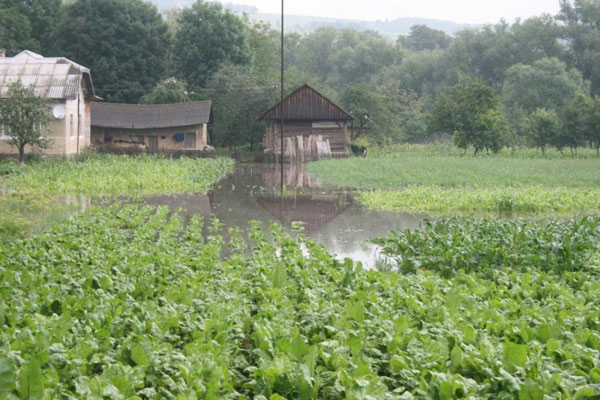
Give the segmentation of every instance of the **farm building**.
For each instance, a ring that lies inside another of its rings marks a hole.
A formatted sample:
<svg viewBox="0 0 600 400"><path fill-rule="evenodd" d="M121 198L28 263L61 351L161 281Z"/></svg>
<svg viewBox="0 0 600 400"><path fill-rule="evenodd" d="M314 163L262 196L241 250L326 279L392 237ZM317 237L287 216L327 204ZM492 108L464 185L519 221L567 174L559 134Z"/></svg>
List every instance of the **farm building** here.
<svg viewBox="0 0 600 400"><path fill-rule="evenodd" d="M161 152L195 150L203 150L209 143L208 124L212 122L212 110L211 101L201 101L184 103L152 105L122 104L96 102L92 103L92 144L96 147L127 147L132 145L144 148L151 152Z"/></svg>
<svg viewBox="0 0 600 400"><path fill-rule="evenodd" d="M11 83L19 81L26 87L34 88L35 94L48 100L51 113L51 120L42 131L42 135L51 139L51 146L43 151L50 156L68 156L78 153L80 149L88 147L90 143L90 109L91 101L96 98L91 76L90 70L65 58L59 57L46 57L27 50L21 52L13 57L5 57L4 51L0 49L0 100L6 98L8 89ZM4 124L0 124L0 155L13 155L18 153L16 148L9 144L10 133Z"/></svg>
<svg viewBox="0 0 600 400"><path fill-rule="evenodd" d="M283 128L284 138L284 155L292 158L309 159L319 158L322 148L329 149L331 157L347 157L349 140L348 123L354 119L351 115L333 102L308 85L304 85L290 94L282 101L265 112L258 120L270 122L263 140L264 149L277 155L281 155L281 120L283 115L284 124Z"/></svg>

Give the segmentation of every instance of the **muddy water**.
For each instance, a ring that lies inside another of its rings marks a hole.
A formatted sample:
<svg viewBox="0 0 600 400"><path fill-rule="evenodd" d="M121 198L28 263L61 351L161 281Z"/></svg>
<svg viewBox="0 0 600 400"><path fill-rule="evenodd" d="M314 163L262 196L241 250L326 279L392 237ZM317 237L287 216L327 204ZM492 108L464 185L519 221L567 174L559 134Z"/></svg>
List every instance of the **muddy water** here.
<svg viewBox="0 0 600 400"><path fill-rule="evenodd" d="M369 239L382 236L394 229L417 227L426 216L397 213L367 211L354 200L352 192L339 188L324 188L307 172L304 166L284 166L284 190L282 196L281 187L281 171L278 166L265 164L242 164L237 166L235 173L218 183L209 195L160 196L148 198L146 202L153 205L167 205L174 209L181 207L189 213L198 213L207 217L214 214L224 225L225 229L232 227L246 228L252 220L259 220L266 226L276 220L289 230L294 222L302 222L304 226L304 234L322 244L329 251L341 259L348 257L361 262L367 267L371 268L375 266L378 259L378 247L368 243Z"/></svg>

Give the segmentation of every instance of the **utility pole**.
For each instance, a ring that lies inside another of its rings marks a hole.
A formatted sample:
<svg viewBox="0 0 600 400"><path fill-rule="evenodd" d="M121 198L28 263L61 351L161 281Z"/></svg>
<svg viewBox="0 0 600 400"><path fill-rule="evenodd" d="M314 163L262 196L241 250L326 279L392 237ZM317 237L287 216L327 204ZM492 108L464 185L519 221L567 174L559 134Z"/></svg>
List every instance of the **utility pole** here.
<svg viewBox="0 0 600 400"><path fill-rule="evenodd" d="M284 36L284 0L281 0L281 89L280 116L281 118L280 123L281 151L280 156L281 178L281 191L283 195L284 175L284 163L283 159L284 155L284 106L283 102L284 98Z"/></svg>

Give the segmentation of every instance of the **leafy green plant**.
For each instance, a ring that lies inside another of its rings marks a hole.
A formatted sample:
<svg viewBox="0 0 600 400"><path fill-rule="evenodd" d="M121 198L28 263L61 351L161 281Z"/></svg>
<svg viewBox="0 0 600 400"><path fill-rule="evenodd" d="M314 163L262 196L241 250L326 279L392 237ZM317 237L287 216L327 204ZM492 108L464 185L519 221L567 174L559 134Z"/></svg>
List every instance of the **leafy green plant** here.
<svg viewBox="0 0 600 400"><path fill-rule="evenodd" d="M469 265L444 276L442 267L418 268L411 274L364 269L350 260L337 261L314 241L286 235L276 224L266 233L254 222L245 241L240 231L231 231L227 240L220 234L221 224L213 220L207 230L201 217L195 215L186 226L180 217L164 208L114 205L79 216L32 238L0 243L0 393L3 398L190 398L321 399L578 398L599 396L600 347L598 259L598 219L588 219L562 224L535 225L489 221L444 222L425 230L410 242L414 253L443 258L449 254ZM502 239L519 244L516 262ZM481 268L468 259L468 254L478 255ZM559 244L547 255L551 239ZM458 248L446 242L455 235Z"/></svg>

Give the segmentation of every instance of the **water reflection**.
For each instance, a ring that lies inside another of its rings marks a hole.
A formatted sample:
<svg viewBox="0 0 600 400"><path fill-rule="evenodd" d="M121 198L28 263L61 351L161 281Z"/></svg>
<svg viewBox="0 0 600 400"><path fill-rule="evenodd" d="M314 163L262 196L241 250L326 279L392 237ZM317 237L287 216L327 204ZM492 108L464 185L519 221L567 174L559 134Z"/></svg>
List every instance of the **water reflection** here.
<svg viewBox="0 0 600 400"><path fill-rule="evenodd" d="M229 227L248 227L250 220L260 220L266 228L271 221L280 221L286 230L291 230L292 223L299 221L303 223L306 236L313 238L323 245L340 259L347 257L360 261L368 267L374 267L377 259L377 247L367 243L368 239L385 235L392 230L400 228L415 228L427 216L384 212L367 211L354 201L352 192L341 189L322 188L313 176L308 173L304 165L284 165L284 192L280 191L281 171L277 165L259 164L242 165L238 166L234 173L216 185L213 191L207 195L159 196L146 199L147 203L153 205L169 205L173 211L180 207L190 213L198 213L205 216L214 215L224 224L225 230Z"/></svg>

